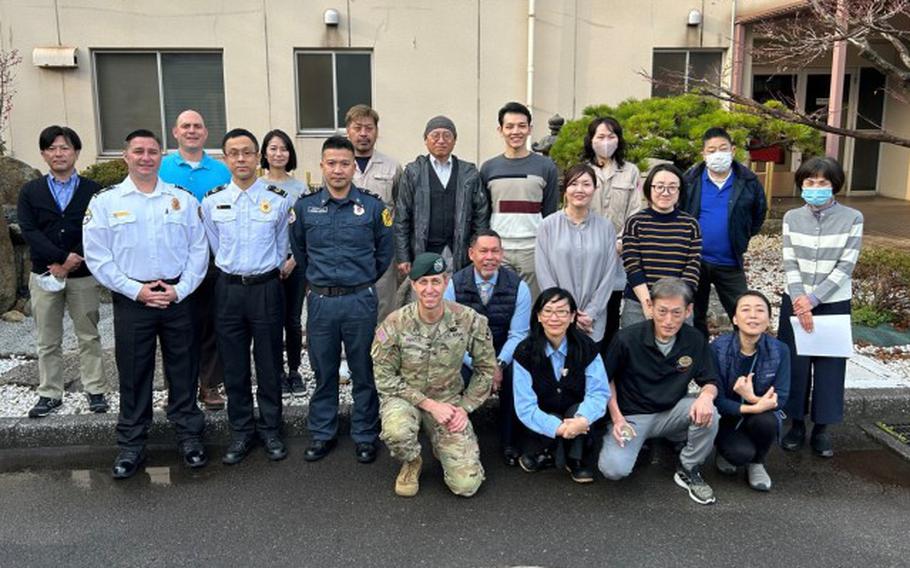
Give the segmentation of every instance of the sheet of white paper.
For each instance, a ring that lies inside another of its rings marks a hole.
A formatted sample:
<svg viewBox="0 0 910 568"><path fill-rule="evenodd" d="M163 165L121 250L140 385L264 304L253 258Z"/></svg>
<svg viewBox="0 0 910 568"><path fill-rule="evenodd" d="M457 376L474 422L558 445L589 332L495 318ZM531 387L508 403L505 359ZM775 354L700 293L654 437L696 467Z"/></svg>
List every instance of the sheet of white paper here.
<svg viewBox="0 0 910 568"><path fill-rule="evenodd" d="M812 333L806 333L795 316L790 318L794 332L797 354L801 356L821 356L850 358L853 354L852 328L850 314L832 315L813 316L814 329Z"/></svg>

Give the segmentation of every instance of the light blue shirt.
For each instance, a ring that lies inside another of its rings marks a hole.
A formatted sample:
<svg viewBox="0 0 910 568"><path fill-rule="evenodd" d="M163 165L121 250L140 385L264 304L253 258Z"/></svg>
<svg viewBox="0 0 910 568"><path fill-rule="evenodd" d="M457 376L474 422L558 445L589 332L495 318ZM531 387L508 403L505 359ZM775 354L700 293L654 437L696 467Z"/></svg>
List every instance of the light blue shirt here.
<svg viewBox="0 0 910 568"><path fill-rule="evenodd" d="M556 431L562 422L562 418L545 412L539 408L537 396L533 389L531 375L517 360L513 366L513 381L514 403L517 416L525 426L534 431L551 438L556 438ZM585 396L576 414L584 417L591 424L605 415L608 402L611 395L607 375L601 356L597 355L585 370ZM560 382L567 357L567 339L564 338L558 349L554 350L550 344L546 344L546 355L550 360L556 381Z"/></svg>
<svg viewBox="0 0 910 568"><path fill-rule="evenodd" d="M72 198L79 183L79 176L73 173L67 181L59 181L51 174L47 175L48 185L55 200L61 212L65 211Z"/></svg>
<svg viewBox="0 0 910 568"><path fill-rule="evenodd" d="M207 271L209 255L205 232L199 217L199 205L191 193L159 180L154 190L147 194L140 191L129 176L119 184L96 194L90 201L83 224L83 243L85 260L94 277L105 287L134 300L137 298L144 282L180 278L179 283L174 286L178 303L193 292L202 281Z"/></svg>
<svg viewBox="0 0 910 568"><path fill-rule="evenodd" d="M229 183L231 179L230 171L223 163L211 157L203 151L203 158L195 169L191 164L185 161L178 151L174 151L166 156L163 160L158 175L166 182L180 186L188 190L201 202L207 192L217 187Z"/></svg>
<svg viewBox="0 0 910 568"><path fill-rule="evenodd" d="M247 276L263 274L279 267L287 257L289 249L288 220L291 206L286 192L277 188L272 190L258 178L248 189L242 190L232 182L222 189L207 195L202 202L202 218L217 267L228 274Z"/></svg>
<svg viewBox="0 0 910 568"><path fill-rule="evenodd" d="M514 351L518 344L528 336L530 327L531 298L529 288L524 281L520 281L517 294L515 310L510 322L508 337L497 356L498 360L508 364L512 362ZM453 281L450 277L443 299L455 302L456 300ZM475 283L479 289L484 280L480 274L474 269ZM473 369L471 356L466 353L464 359L464 364ZM489 282L494 288L498 280L498 270L491 278Z"/></svg>

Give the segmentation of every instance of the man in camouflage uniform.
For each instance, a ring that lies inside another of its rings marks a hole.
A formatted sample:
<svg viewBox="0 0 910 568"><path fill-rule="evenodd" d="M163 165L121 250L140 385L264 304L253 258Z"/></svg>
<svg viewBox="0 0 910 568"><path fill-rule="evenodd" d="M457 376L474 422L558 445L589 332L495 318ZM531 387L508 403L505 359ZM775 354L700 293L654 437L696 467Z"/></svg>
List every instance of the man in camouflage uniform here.
<svg viewBox="0 0 910 568"><path fill-rule="evenodd" d="M442 464L446 484L455 495L470 497L478 490L484 478L477 441L468 414L480 406L490 394L496 362L496 356L486 318L469 308L443 299L449 276L443 258L436 253L422 253L413 261L409 276L417 301L394 312L378 327L372 347L375 381L380 399L381 437L394 457L404 462L396 481L395 492L402 497L417 495L422 461L418 436L421 425L429 437L435 454ZM473 357L474 373L466 388L460 372L465 351Z"/></svg>

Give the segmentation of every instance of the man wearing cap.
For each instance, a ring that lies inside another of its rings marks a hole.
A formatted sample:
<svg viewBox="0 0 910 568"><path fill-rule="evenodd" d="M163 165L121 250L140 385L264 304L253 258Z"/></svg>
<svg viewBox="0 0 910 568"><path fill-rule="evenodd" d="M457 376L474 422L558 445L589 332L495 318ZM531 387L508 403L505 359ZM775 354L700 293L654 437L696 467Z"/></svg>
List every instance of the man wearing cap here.
<svg viewBox="0 0 910 568"><path fill-rule="evenodd" d="M378 431L378 402L369 350L371 337L377 325L378 300L375 285L392 261L392 214L379 197L352 184L356 166L354 148L349 139L333 135L323 143L321 162L324 186L317 192L302 196L294 206L295 218L291 228L291 242L293 253L309 287L307 298L307 334L309 341L309 356L316 380L316 388L310 401L308 424L311 442L303 457L307 462L325 458L335 445L338 432L338 380L342 345L351 371L353 404L350 433L355 445L355 456L359 463L369 464L375 460Z"/></svg>
<svg viewBox="0 0 910 568"><path fill-rule="evenodd" d="M397 197L394 230L399 272L404 276L410 272L412 260L422 252L433 252L443 256L451 270L457 271L470 263L467 252L471 236L479 230L488 228L490 211L487 196L481 185L480 176L475 164L459 159L452 154L457 138L456 128L452 120L444 116L436 116L428 121L424 133L428 155L419 157L405 167L400 183Z"/></svg>
<svg viewBox="0 0 910 568"><path fill-rule="evenodd" d="M422 253L414 258L409 271L410 283L417 300L392 313L377 329L371 351L377 390L380 398L381 437L394 458L403 462L395 484L395 494L407 497L417 495L422 461L418 433L423 428L443 469L445 483L455 495L469 497L476 493L484 478L477 440L468 415L483 404L489 395L496 366L496 356L486 318L470 308L442 299L449 279L444 259L437 253ZM472 357L473 375L466 387L460 372L465 353Z"/></svg>

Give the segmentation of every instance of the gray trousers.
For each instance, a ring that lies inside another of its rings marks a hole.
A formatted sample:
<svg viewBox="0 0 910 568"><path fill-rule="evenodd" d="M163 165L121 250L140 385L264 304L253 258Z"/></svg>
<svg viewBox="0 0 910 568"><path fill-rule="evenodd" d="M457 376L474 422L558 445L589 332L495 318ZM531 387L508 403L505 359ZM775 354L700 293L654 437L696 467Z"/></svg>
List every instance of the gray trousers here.
<svg viewBox="0 0 910 568"><path fill-rule="evenodd" d="M681 434L685 435L687 443L680 454L680 463L687 469L703 464L711 453L714 440L718 430L718 417L716 412L708 426L700 427L691 423L688 414L695 396L688 396L681 399L672 409L660 413L631 415L625 417L627 421L635 430L636 436L621 448L612 434L612 423L608 428L598 460L598 468L607 479L618 480L630 475L643 444L648 438L669 437Z"/></svg>

